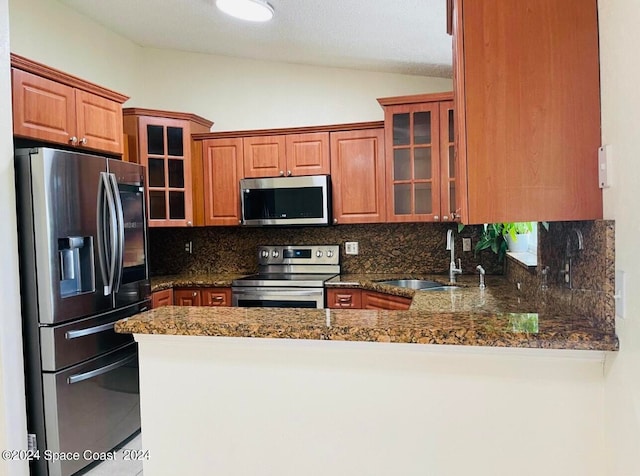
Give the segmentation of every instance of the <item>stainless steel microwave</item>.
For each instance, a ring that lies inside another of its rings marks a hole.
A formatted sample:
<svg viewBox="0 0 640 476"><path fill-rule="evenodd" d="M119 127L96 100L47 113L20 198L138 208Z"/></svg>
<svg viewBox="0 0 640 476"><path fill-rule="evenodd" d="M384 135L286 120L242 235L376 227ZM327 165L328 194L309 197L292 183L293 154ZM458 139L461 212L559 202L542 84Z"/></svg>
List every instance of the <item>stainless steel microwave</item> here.
<svg viewBox="0 0 640 476"><path fill-rule="evenodd" d="M330 176L325 175L310 176L263 178L244 179L240 180L242 225L254 226L277 225L283 226L304 225L330 225L331 201Z"/></svg>

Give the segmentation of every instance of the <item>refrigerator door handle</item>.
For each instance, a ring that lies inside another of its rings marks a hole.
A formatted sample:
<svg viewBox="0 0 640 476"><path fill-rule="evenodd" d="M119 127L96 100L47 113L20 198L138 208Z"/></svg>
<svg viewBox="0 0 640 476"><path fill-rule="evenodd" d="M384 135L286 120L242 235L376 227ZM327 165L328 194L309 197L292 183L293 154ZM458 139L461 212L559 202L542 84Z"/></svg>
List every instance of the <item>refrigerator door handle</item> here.
<svg viewBox="0 0 640 476"><path fill-rule="evenodd" d="M113 329L116 323L112 322L110 323L79 330L66 331L65 335L66 340L70 340L102 332L106 330Z"/></svg>
<svg viewBox="0 0 640 476"><path fill-rule="evenodd" d="M113 292L119 291L122 280L124 252L124 227L123 208L119 188L115 174L109 173L109 178L111 183L115 204L117 227L117 244L116 248L117 252L116 258L117 264L116 270L114 270L114 277Z"/></svg>
<svg viewBox="0 0 640 476"><path fill-rule="evenodd" d="M105 189L104 172L101 172L98 188L97 201L97 245L100 270L103 283L108 283L109 277L108 278L107 260L106 239L104 226L105 220ZM109 294L107 286L104 286L104 292L105 296Z"/></svg>
<svg viewBox="0 0 640 476"><path fill-rule="evenodd" d="M100 172L101 181L98 196L98 218L97 216L98 225L99 259L103 278L105 284L103 292L105 296L112 295L116 265L117 225L116 208L112 190L106 172ZM105 227L108 218L109 222L110 234L106 233ZM107 245L107 234L110 242ZM105 207L105 196L107 207ZM106 210L108 206L108 213Z"/></svg>
<svg viewBox="0 0 640 476"><path fill-rule="evenodd" d="M78 383L82 381L90 379L109 372L121 367L125 365L131 361L137 359L137 352L135 352L130 355L122 359L97 369L83 373L70 376L66 379L68 384L73 384Z"/></svg>

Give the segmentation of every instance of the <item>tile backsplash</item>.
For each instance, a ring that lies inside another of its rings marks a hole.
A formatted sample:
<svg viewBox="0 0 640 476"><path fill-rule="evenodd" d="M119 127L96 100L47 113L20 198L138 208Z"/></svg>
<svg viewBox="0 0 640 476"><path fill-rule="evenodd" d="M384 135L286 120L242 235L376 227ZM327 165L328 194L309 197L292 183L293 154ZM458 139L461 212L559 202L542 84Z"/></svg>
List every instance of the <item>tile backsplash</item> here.
<svg viewBox="0 0 640 476"><path fill-rule="evenodd" d="M483 228L479 226L466 226L459 235L456 224L424 223L403 224L372 224L293 228L210 227L198 228L152 228L149 233L150 266L152 275L188 273L251 273L257 271L257 245L295 244L339 244L341 248L341 265L344 273L399 273L416 274L425 273L448 274L450 252L446 250L446 235L449 228L454 230L456 260L461 257L464 274L473 274L477 265L482 264L489 274L503 274L503 264L499 263L493 253L484 252L476 256L474 251L462 252L462 237L470 237L474 247ZM344 254L345 241L358 241L360 254L354 256ZM185 252L185 244L192 242L192 253Z"/></svg>

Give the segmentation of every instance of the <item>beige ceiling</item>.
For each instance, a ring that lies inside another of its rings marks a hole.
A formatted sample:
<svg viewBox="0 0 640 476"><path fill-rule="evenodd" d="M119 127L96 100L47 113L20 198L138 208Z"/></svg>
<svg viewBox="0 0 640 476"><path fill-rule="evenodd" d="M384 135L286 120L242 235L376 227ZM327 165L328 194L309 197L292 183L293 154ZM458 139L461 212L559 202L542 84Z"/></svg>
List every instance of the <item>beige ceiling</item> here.
<svg viewBox="0 0 640 476"><path fill-rule="evenodd" d="M446 33L445 0L269 0L275 10L274 19L268 23L249 23L234 19L218 11L214 5L214 0L61 0L61 1L141 46L304 64L330 66L430 76L451 77L451 39Z"/></svg>

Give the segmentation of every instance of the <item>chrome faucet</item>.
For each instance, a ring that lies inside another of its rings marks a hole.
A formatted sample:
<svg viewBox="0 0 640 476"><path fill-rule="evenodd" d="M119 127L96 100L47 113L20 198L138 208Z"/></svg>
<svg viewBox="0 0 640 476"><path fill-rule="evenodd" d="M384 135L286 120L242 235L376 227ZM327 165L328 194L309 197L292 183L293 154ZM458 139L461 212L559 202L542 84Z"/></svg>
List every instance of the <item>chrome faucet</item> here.
<svg viewBox="0 0 640 476"><path fill-rule="evenodd" d="M458 259L458 268L456 268L455 259L455 242L453 236L453 230L449 229L447 232L447 244L446 249L451 251L450 263L449 270L449 279L450 283L456 283L456 275L462 273L461 263L461 259Z"/></svg>
<svg viewBox="0 0 640 476"><path fill-rule="evenodd" d="M484 279L485 275L485 271L483 267L481 265L477 265L476 270L480 271L479 272L479 287L480 289L484 289L486 288Z"/></svg>

